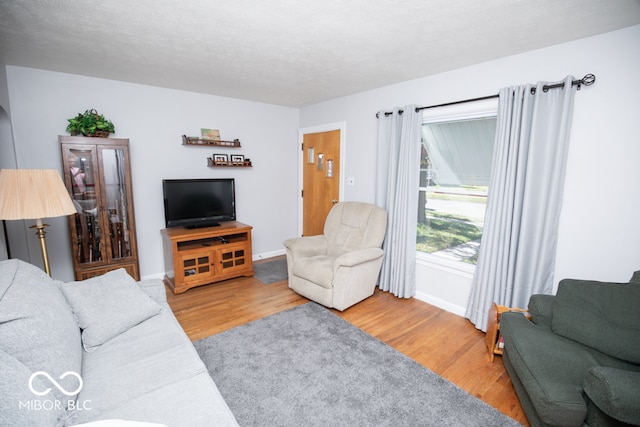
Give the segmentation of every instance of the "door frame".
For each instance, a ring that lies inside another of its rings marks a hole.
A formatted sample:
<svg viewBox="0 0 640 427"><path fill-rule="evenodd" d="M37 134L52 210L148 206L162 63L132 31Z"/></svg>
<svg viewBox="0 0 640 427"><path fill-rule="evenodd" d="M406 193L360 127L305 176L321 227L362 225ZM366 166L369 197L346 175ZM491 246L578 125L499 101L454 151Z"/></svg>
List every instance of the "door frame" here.
<svg viewBox="0 0 640 427"><path fill-rule="evenodd" d="M339 194L338 201L342 201L344 192L345 172L345 166L346 162L345 155L346 127L346 122L343 121L308 127L299 128L298 137L298 187L297 191L298 197L298 236L302 236L303 216L303 204L301 195L303 187L303 167L304 155L302 147L305 134L325 132L336 130L340 130L340 166L339 189Z"/></svg>

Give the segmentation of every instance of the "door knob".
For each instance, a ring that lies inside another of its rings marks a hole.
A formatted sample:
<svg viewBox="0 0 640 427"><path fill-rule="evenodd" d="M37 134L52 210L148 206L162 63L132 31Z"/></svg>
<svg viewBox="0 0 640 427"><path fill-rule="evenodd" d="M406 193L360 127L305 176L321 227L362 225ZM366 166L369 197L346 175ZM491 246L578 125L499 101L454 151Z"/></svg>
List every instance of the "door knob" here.
<svg viewBox="0 0 640 427"><path fill-rule="evenodd" d="M336 204L338 203L338 200L334 199L333 200L332 198L331 203L335 205Z"/></svg>

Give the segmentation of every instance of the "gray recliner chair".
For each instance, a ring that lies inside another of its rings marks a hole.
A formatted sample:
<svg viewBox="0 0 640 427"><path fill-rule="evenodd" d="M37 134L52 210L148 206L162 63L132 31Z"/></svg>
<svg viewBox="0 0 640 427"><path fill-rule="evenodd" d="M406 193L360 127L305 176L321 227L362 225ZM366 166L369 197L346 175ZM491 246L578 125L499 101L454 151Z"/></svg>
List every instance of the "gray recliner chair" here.
<svg viewBox="0 0 640 427"><path fill-rule="evenodd" d="M341 311L373 295L382 263L384 253L381 248L386 233L387 215L384 209L371 204L358 202L340 202L331 209L325 222L323 235L299 237L286 240L284 244L286 251L289 285L295 292L326 307L335 308Z"/></svg>

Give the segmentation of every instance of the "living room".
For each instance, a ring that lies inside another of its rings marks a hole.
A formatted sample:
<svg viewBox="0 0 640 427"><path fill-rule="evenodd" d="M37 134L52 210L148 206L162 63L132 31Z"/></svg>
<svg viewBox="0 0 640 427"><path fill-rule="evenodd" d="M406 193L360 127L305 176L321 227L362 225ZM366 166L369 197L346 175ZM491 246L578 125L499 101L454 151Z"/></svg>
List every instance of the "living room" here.
<svg viewBox="0 0 640 427"><path fill-rule="evenodd" d="M377 112L411 104L428 106L497 94L499 88L541 81L557 82L569 74L579 78L590 72L598 78L595 84L576 93L554 275L556 284L565 277L624 282L640 267L635 244L640 238L636 212L640 209L640 194L635 187L640 178L637 166L640 105L632 85L639 72L640 19L636 13L632 24L547 46L478 61L461 59L459 67L309 103L275 102L165 87L153 83L162 71L149 66L146 82L131 82L121 78L84 74L80 59L75 70L44 69L26 64L0 63L0 168L53 169L63 172L58 135L66 135L67 119L87 109L95 108L115 123L113 137L129 139L140 272L142 279L162 279L166 273L161 232L165 225L161 180L176 178L235 178L237 219L253 227L253 257L256 262L284 254L283 240L300 235L300 133L312 131L342 129L345 139L340 200L371 202L375 199ZM416 256L416 298L463 317L471 288L472 272L467 268L434 262L426 257ZM239 153L252 160L252 168L207 168L207 158L225 150L182 145L182 135L198 135L201 128L219 128L222 139L243 141ZM73 280L72 252L66 217L48 218L47 239L53 278L65 281ZM6 230L12 256L41 266L41 253L29 221L6 221ZM7 258L4 231L0 229L0 260ZM110 63L108 76L117 75L123 64ZM266 82L255 81L248 87L257 87Z"/></svg>
<svg viewBox="0 0 640 427"><path fill-rule="evenodd" d="M589 72L597 76L596 84L577 92L555 266L555 280L565 277L586 277L596 280L625 280L638 266L633 244L639 236L635 212L640 204L634 185L638 180L635 164L639 149L634 137L640 132L635 117L640 105L629 85L640 67L635 48L640 37L640 25L400 83L298 108L9 65L2 67L2 167L62 169L57 136L65 134L67 119L88 108L96 108L116 124L115 137L129 138L141 277L163 277L164 271L160 230L164 228L162 182L165 178L234 177L237 183L237 219L253 226L253 252L256 260L285 253L281 241L299 234L298 129L342 125L346 127L346 145L343 176L354 177L355 185L343 187L342 200L369 201L374 199L376 122L376 111L412 103L431 105L493 94L501 87L540 80L556 81L571 73L578 78ZM470 287L470 273L417 261L417 297L458 314L463 313ZM223 139L241 139L243 155L252 159L254 167L240 170L212 169L206 167L206 158L216 151L181 145L181 134L197 134L202 127L219 128ZM70 247L65 218L52 218L47 233L53 276L67 281L73 278ZM22 237L32 232L13 222L7 222L12 254L37 264L41 261L36 239Z"/></svg>

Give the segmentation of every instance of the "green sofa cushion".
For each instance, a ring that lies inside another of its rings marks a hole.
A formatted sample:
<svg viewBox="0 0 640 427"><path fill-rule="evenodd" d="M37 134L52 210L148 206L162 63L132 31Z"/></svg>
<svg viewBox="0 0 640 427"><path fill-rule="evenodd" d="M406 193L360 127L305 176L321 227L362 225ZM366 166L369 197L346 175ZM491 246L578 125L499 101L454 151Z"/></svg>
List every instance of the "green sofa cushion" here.
<svg viewBox="0 0 640 427"><path fill-rule="evenodd" d="M608 415L618 420L635 425L640 425L640 372L632 372L627 370L604 367L594 367L589 370L584 381L584 389L589 398L604 412Z"/></svg>
<svg viewBox="0 0 640 427"><path fill-rule="evenodd" d="M553 332L617 358L636 364L640 363L640 311L637 306L640 301L640 283L633 283L626 284L568 279L564 279L559 284L557 295L554 300L551 327Z"/></svg>
<svg viewBox="0 0 640 427"><path fill-rule="evenodd" d="M543 294L536 294L531 296L527 307L532 321L537 325L546 327L550 330L551 325L553 301L556 296Z"/></svg>

